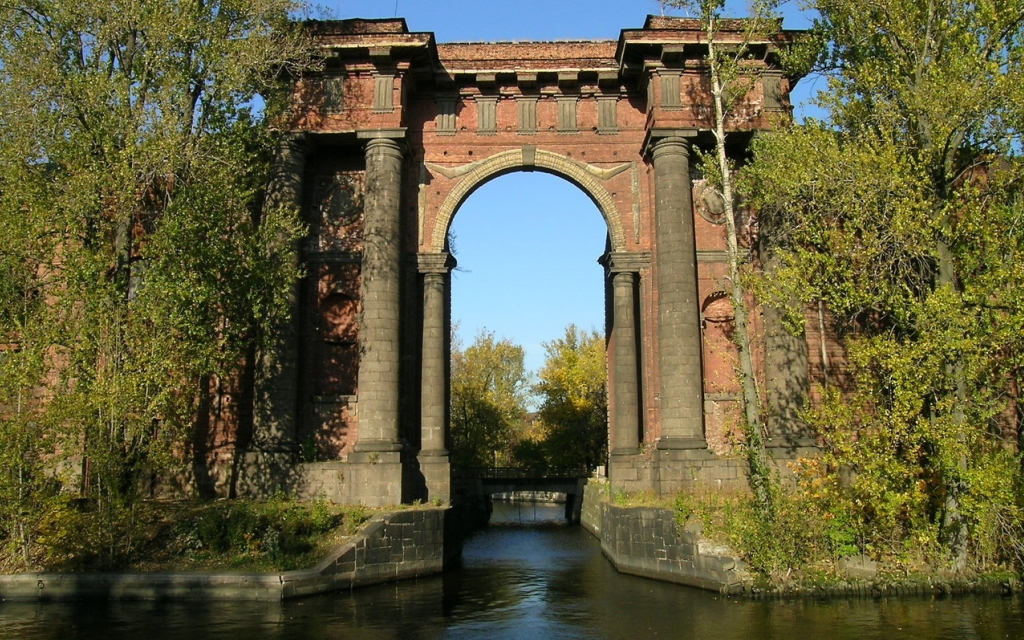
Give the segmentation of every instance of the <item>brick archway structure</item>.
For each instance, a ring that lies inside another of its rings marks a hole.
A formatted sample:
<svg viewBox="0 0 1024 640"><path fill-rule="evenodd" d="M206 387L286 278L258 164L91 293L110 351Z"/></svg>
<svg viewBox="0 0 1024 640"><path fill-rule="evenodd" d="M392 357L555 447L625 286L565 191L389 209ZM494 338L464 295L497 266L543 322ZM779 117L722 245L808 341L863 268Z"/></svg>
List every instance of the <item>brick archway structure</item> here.
<svg viewBox="0 0 1024 640"><path fill-rule="evenodd" d="M497 175L520 170L547 171L573 182L591 197L607 222L610 250L604 257L609 336L609 475L615 488L669 494L695 481L739 483L744 476L738 462L721 457L740 387L729 371L732 348L722 330L706 331L702 311L727 274L724 231L693 165L693 145L708 146L711 111L704 60L704 36L695 20L649 16L643 28L622 30L618 41L436 44L433 34L409 32L404 20L346 20L308 25L325 56L324 69L297 79L295 113L270 192L271 200L302 205L310 232L300 252L308 274L296 292L295 321L280 331L278 346L258 359L253 437L242 484L255 491L287 481L301 493L326 494L339 501L385 504L453 495L447 448L451 257L446 253L448 229L457 209L473 190ZM777 66L777 49L791 34L753 42L749 91L729 120L731 150L741 159L751 135L787 113L790 79ZM807 376L794 368L767 376L770 398L792 399L802 395ZM795 353L807 347L769 330L765 339ZM776 433L792 446L804 444L802 434L779 427ZM719 34L723 45L742 36L738 21ZM295 450L322 462L293 465ZM785 362L807 363L798 354Z"/></svg>

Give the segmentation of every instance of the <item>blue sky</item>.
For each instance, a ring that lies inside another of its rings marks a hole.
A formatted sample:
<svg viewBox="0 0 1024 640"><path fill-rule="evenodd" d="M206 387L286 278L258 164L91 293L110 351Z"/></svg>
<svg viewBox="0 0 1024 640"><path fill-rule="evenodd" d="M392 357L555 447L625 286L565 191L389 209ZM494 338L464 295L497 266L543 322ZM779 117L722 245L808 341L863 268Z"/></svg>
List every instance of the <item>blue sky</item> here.
<svg viewBox="0 0 1024 640"><path fill-rule="evenodd" d="M459 267L453 275L453 320L459 323L459 334L464 344L470 344L478 331L485 328L526 348L526 369L537 371L544 363L543 343L561 336L568 324L604 332L603 271L596 261L603 251L607 229L596 206L577 187L557 177L541 173L514 173L491 181L475 192L457 212L452 228ZM647 14L661 13L660 3L651 0L398 0L337 0L324 4L335 18L405 17L411 31L433 31L439 42L515 40L617 39L621 29L642 27ZM783 7L786 28L807 28L809 21L793 1ZM742 16L744 4L729 2L729 15ZM807 88L794 98L804 102L809 92Z"/></svg>

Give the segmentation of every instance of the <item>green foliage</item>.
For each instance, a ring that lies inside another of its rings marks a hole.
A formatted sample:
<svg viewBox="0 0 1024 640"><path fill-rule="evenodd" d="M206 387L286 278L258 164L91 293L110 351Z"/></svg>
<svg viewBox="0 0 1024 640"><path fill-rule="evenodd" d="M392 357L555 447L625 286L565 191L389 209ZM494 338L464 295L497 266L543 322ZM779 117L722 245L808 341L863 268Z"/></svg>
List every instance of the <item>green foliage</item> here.
<svg viewBox="0 0 1024 640"><path fill-rule="evenodd" d="M533 389L541 400L539 415L540 422L538 438L543 444L548 466L593 470L604 463L607 449L607 369L604 339L595 331L587 332L579 330L575 325L568 325L564 337L545 343L546 357L545 364Z"/></svg>
<svg viewBox="0 0 1024 640"><path fill-rule="evenodd" d="M676 524L681 527L687 524L690 518L694 515L696 508L695 499L688 493L682 490L675 498L673 506Z"/></svg>
<svg viewBox="0 0 1024 640"><path fill-rule="evenodd" d="M274 143L264 120L275 114L254 112L258 93L272 102L278 76L308 59L302 36L288 18L299 6L291 0L59 2L38 0L0 7L0 235L0 345L5 345L0 386L0 535L5 543L22 547L25 561L37 556L36 544L64 544L64 536L45 536L45 523L66 511L66 494L82 492L80 517L93 523L104 565L132 550L137 530L134 507L153 479L179 465L207 377L230 374L250 347L287 312L287 296L294 277L293 242L300 230L296 211L261 205Z"/></svg>
<svg viewBox="0 0 1024 640"><path fill-rule="evenodd" d="M815 482L802 482L799 487L785 486L776 483L770 486L772 509L766 512L751 494L732 494L719 492L681 493L675 499L676 521L682 525L693 519L699 522L706 537L725 543L742 555L755 575L775 583L785 582L795 575L834 574L839 558L871 551L850 519L846 510L849 504ZM920 568L929 548L919 547L899 557L887 558L892 566Z"/></svg>
<svg viewBox="0 0 1024 640"><path fill-rule="evenodd" d="M596 332L583 332L570 324L564 337L545 343L546 360L537 382L531 386L523 362L523 349L507 340L496 340L491 332L482 331L471 346L463 350L456 343L452 351L452 456L456 464L469 467L492 466L513 466L521 468L541 468L554 467L592 470L603 463L607 446L607 409L605 342ZM527 395L531 390L540 400L541 406L535 419L529 421L526 407Z"/></svg>
<svg viewBox="0 0 1024 640"><path fill-rule="evenodd" d="M770 279L756 284L760 298L788 308L794 325L800 322L804 306L824 302L843 341L849 374L823 392L823 401L806 416L825 441L824 465L814 473L826 487L836 514L829 538L838 545L856 544L874 555L903 557L909 548L946 549L936 562L960 570L1023 563L1015 538L1021 527L1020 399L1024 312L1020 252L1024 245L1024 227L1020 226L1024 187L1022 87L1024 83L1024 5L1018 0L981 3L821 0L813 5L822 14L808 45L817 45L816 67L829 75L829 91L818 98L831 117L828 123L812 122L759 137L754 144L755 162L743 170L744 192L760 212L762 239L780 263Z"/></svg>
<svg viewBox="0 0 1024 640"><path fill-rule="evenodd" d="M237 562L253 558L264 558L272 562L285 564L282 568L300 568L301 564L290 566L296 557L301 558L313 550L315 537L344 524L351 529L358 526L359 519L350 519L323 501L316 501L310 505L289 502L280 498L264 502L241 501L229 504L226 508L208 508L173 524L171 542L181 545L184 555L199 556L229 555L235 557Z"/></svg>
<svg viewBox="0 0 1024 640"><path fill-rule="evenodd" d="M56 508L49 510L38 528L40 538L28 565L49 571L99 571L119 569L155 570L216 568L293 569L311 566L344 536L354 534L371 514L364 507L340 507L321 499L308 503L298 502L278 496L265 501L229 500L202 503L142 501L133 505L133 514L120 510L112 515L120 521L101 520L92 512L94 506L85 501L63 498ZM18 550L7 550L0 558L9 570L25 568ZM133 540L131 547L114 539L108 527L115 528L114 535L131 529Z"/></svg>
<svg viewBox="0 0 1024 640"><path fill-rule="evenodd" d="M493 333L482 330L471 345L464 350L456 342L452 348L451 391L451 430L453 463L467 467L482 467L510 465L516 429L522 425L526 416L527 375L525 370L523 348L506 339L496 340Z"/></svg>

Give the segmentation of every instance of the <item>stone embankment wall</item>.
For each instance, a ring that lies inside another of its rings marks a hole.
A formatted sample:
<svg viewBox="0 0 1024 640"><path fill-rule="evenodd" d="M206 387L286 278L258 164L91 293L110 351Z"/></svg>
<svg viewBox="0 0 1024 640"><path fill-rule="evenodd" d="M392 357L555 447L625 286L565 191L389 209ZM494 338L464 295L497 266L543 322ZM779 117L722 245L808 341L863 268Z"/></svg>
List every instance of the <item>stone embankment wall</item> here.
<svg viewBox="0 0 1024 640"><path fill-rule="evenodd" d="M591 482L585 488L581 523L585 528L600 540L603 553L621 572L731 594L743 593L751 580L743 562L726 547L713 544L703 538L698 530L678 527L672 510L647 507L617 507L604 498L604 485Z"/></svg>
<svg viewBox="0 0 1024 640"><path fill-rule="evenodd" d="M351 539L334 550L323 562L311 569L273 573L102 573L76 574L25 574L0 576L0 600L150 599L203 600L251 600L274 601L442 572L447 560L457 556L461 548L461 529L458 516L446 508L422 508L375 516Z"/></svg>

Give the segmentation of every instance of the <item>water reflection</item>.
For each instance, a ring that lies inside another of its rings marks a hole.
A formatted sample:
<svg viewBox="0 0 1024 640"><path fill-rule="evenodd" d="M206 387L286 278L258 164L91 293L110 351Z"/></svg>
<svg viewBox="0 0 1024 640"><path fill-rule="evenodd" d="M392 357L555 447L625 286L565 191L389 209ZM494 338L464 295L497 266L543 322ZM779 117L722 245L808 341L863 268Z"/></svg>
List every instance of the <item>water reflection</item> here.
<svg viewBox="0 0 1024 640"><path fill-rule="evenodd" d="M142 638L146 640L216 638L311 638L429 639L440 638L824 638L865 640L897 637L917 639L1024 638L1024 615L1020 599L973 597L938 599L757 602L729 599L693 589L618 574L601 555L597 541L577 527L565 526L562 505L536 505L525 505L497 503L493 525L471 537L465 544L462 566L445 575L283 603L152 603L0 604L0 638ZM521 521L541 526L519 526Z"/></svg>

